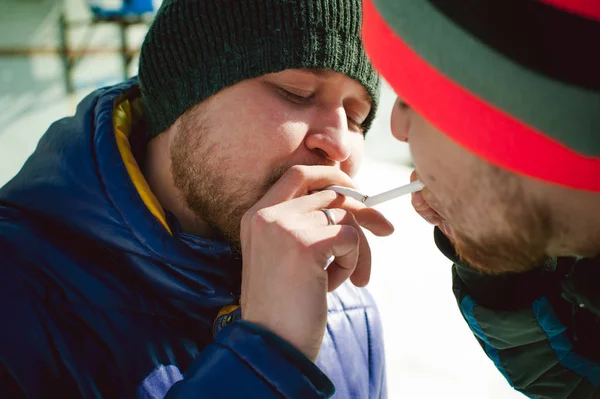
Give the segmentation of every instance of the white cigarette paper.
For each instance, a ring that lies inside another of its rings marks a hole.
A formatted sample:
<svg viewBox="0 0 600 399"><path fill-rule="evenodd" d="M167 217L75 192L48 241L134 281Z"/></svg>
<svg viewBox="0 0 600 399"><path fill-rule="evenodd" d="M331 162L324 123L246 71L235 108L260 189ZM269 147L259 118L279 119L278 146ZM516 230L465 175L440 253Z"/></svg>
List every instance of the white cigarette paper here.
<svg viewBox="0 0 600 399"><path fill-rule="evenodd" d="M356 190L350 188L339 186L330 186L325 188L334 191L338 193L352 198L364 203L366 206L371 207L396 198L415 192L422 190L424 188L424 184L418 180L411 183L386 192L371 196L366 195Z"/></svg>

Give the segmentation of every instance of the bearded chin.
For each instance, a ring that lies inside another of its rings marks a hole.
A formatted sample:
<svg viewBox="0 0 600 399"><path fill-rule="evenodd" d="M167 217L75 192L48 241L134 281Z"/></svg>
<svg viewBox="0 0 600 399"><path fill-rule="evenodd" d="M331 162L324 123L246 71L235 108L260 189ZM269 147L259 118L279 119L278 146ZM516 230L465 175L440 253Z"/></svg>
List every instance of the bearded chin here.
<svg viewBox="0 0 600 399"><path fill-rule="evenodd" d="M174 140L170 153L173 182L187 208L194 214L198 227L208 227L210 237L224 239L229 242L233 251L239 253L241 249L240 234L240 226L243 215L264 196L292 165L274 165L266 176L253 176L250 171L244 171L246 175L236 174L227 165L232 162L228 157L220 158L218 146L204 141L204 136L209 133L211 124L206 120L198 121L187 115L181 122L181 131ZM312 165L327 165L327 160L316 158L305 164ZM207 228L198 228L197 231L205 231Z"/></svg>
<svg viewBox="0 0 600 399"><path fill-rule="evenodd" d="M188 206L192 211L197 219L207 225L212 232L212 237L218 239L226 239L231 245L232 249L239 251L241 247L240 236L240 226L242 217L253 205L257 201L253 200L248 200L242 201L240 197L235 195L227 197L223 194L214 193L212 197L207 198L203 193L197 191L186 195L186 201ZM222 197L222 201L217 200Z"/></svg>
<svg viewBox="0 0 600 399"><path fill-rule="evenodd" d="M496 275L508 273L521 273L530 270L543 264L546 259L544 242L543 237L539 236L532 240L530 236L523 237L520 233L516 233L512 236L508 237L499 236L495 237L489 237L479 242L475 241L463 236L458 233L455 239L452 240L457 254L461 260L470 266L485 274Z"/></svg>
<svg viewBox="0 0 600 399"><path fill-rule="evenodd" d="M287 168L282 167L273 169L266 179L261 179L262 184L258 181L243 181L229 179L225 176L225 172L211 168L205 168L199 173L193 173L193 169L187 167L174 174L176 184L183 196L185 203L195 216L199 223L207 225L212 232L211 237L218 239L223 239L229 242L234 255L241 255L240 226L242 218L247 211L256 204L281 177ZM177 169L174 162L174 173Z"/></svg>

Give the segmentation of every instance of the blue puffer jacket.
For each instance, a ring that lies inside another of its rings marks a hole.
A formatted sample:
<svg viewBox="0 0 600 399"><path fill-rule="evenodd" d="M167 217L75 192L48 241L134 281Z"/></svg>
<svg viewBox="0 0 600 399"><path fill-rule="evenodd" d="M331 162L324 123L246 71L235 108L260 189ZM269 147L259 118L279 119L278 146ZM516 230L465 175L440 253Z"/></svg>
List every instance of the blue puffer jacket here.
<svg viewBox="0 0 600 399"><path fill-rule="evenodd" d="M175 220L161 209L137 166L145 148L140 134L139 91L135 79L120 85L96 91L80 103L75 116L54 122L18 175L0 190L0 310L3 321L0 330L0 397L5 398L184 398L322 398L332 396L334 384L337 398L380 398L386 396L383 344L379 315L368 292L346 284L329 296L329 322L317 366L270 332L236 319L235 305L239 302L241 260L234 258L227 243L207 240L181 232Z"/></svg>

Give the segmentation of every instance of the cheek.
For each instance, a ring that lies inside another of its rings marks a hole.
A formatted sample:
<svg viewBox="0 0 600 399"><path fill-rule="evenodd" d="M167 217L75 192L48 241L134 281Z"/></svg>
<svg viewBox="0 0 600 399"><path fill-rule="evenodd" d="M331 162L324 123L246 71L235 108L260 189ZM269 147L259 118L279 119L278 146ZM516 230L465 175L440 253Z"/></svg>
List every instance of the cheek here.
<svg viewBox="0 0 600 399"><path fill-rule="evenodd" d="M247 143L261 148L263 155L276 154L283 152L289 153L296 148L303 139L307 130L307 124L304 120L304 115L287 108L275 100L267 101L268 99L260 104L254 103L246 108L248 117L241 121L239 120L235 123L242 129L247 130L252 132L244 136L253 143Z"/></svg>
<svg viewBox="0 0 600 399"><path fill-rule="evenodd" d="M296 122L297 118L287 112L276 107L270 107L266 105L248 104L240 113L230 116L223 135L223 139L228 141L224 146L229 146L228 153L232 154L241 159L245 159L249 162L256 162L249 170L259 168L264 164L268 164L269 160L292 152L302 140L303 134L306 130L304 123Z"/></svg>
<svg viewBox="0 0 600 399"><path fill-rule="evenodd" d="M279 168L294 163L293 155L302 145L306 130L306 124L301 122L282 122L280 117L274 115L270 118L257 118L252 123L251 130L248 124L244 125L244 131L239 133L240 140L236 140L234 148L228 149L229 159L234 161L231 166L232 172L246 180L261 183L263 178Z"/></svg>
<svg viewBox="0 0 600 399"><path fill-rule="evenodd" d="M419 132L417 127L413 126L410 131L411 139L408 143L413 162L422 179L427 184L432 182L427 181L429 176L434 176L439 173L438 168L436 165L438 163L437 156L432 145L429 141L427 137L424 136L423 132Z"/></svg>
<svg viewBox="0 0 600 399"><path fill-rule="evenodd" d="M456 158L455 150L447 138L419 117L411 123L409 144L414 164L421 180L431 191L439 202L446 202L454 197L466 177L461 175L463 171L462 160Z"/></svg>

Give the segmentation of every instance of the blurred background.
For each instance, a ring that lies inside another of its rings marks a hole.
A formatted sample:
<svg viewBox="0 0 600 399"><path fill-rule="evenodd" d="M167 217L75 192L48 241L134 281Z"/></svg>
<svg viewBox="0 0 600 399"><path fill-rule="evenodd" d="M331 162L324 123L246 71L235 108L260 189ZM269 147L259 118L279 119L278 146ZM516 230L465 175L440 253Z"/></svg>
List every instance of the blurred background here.
<svg viewBox="0 0 600 399"><path fill-rule="evenodd" d="M79 101L91 91L136 75L139 48L152 17L162 0L0 0L0 126L0 187L14 176L34 149L40 137L54 120L73 114ZM409 198L401 198L378 207L394 224L397 232L383 239L368 235L373 253L373 273L369 287L378 302L383 319L387 360L389 398L430 398L449 397L472 398L524 398L511 389L476 342L458 310L451 289L450 263L435 249L432 229L412 211ZM379 114L366 140L366 161L356 181L366 193L373 194L393 188L408 182L411 161L407 146L394 140L389 130L389 119L395 96L392 90L384 83Z"/></svg>

